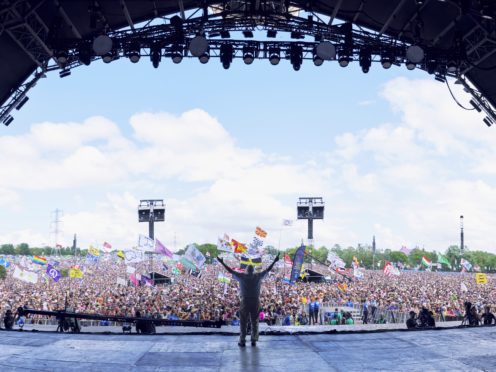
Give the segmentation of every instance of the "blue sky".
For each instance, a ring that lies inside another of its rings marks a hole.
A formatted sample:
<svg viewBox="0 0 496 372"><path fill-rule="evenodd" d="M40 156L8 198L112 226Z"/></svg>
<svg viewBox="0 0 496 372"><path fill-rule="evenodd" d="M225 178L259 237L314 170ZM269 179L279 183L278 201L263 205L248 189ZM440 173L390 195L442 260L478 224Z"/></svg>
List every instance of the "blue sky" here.
<svg viewBox="0 0 496 372"><path fill-rule="evenodd" d="M156 226L157 237L174 249L192 242L213 242L225 232L240 240L249 240L258 224L270 232L266 243L284 247L297 244L305 235L305 223L296 221L292 227L281 229L282 218L294 219L297 196L323 196L326 203L326 219L315 224L315 243L327 246L369 244L374 234L380 248L398 249L403 245L441 250L458 243L459 215L464 213L468 248L496 251L495 215L495 133L483 124L481 114L461 110L452 100L445 86L421 71L407 71L404 66L384 70L377 63L364 75L356 62L343 69L334 61L317 68L308 60L297 73L285 59L275 67L265 60L256 60L250 67L236 59L228 71L213 57L206 66L192 58L177 65L165 59L156 70L145 57L136 65L124 59L106 65L100 61L73 70L72 75L62 79L52 72L29 94L30 99L8 128L0 128L0 154L9 160L0 172L0 243L27 241L31 244L54 243L49 233L50 212L57 208L64 209L62 244L69 244L73 233L78 233L82 246L108 241L120 248L130 248L147 227L137 223L136 209L139 198L164 198L167 204L166 222ZM454 86L456 96L465 104L470 97Z"/></svg>

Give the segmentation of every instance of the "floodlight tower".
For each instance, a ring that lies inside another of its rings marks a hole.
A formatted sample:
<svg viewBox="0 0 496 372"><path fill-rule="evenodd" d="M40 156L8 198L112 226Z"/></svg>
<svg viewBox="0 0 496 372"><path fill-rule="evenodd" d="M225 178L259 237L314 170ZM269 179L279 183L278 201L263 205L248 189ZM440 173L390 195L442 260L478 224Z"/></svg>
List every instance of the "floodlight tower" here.
<svg viewBox="0 0 496 372"><path fill-rule="evenodd" d="M306 219L308 222L308 238L309 244L313 244L313 219L324 219L324 203L322 197L300 197L297 203L297 219Z"/></svg>
<svg viewBox="0 0 496 372"><path fill-rule="evenodd" d="M140 200L140 203L138 207L138 212L139 222L149 222L149 237L154 240L154 222L163 222L165 214L165 205L163 199L150 199L148 200ZM150 272L154 271L153 270L153 252L150 256Z"/></svg>

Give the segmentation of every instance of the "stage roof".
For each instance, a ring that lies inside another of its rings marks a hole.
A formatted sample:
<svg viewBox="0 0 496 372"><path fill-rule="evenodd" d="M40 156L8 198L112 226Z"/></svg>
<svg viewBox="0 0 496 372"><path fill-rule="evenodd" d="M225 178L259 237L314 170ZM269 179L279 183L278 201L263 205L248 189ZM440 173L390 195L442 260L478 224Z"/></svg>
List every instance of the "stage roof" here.
<svg viewBox="0 0 496 372"><path fill-rule="evenodd" d="M42 63L42 59L52 55L54 51L49 47L59 38L78 40L114 30L132 27L141 22L174 14L182 15L189 10L220 3L216 1L162 0L101 0L97 1L89 0L0 0L0 107L4 104ZM358 26L411 43L419 44L434 48L447 49L452 47L456 39L461 37L472 62L461 71L473 85L492 105L496 107L496 69L496 30L493 7L494 1L474 0L323 0L319 1L277 1L273 3L289 5L331 17L330 24L349 21ZM255 5L262 3L258 0L247 2ZM244 2L237 0L237 5Z"/></svg>

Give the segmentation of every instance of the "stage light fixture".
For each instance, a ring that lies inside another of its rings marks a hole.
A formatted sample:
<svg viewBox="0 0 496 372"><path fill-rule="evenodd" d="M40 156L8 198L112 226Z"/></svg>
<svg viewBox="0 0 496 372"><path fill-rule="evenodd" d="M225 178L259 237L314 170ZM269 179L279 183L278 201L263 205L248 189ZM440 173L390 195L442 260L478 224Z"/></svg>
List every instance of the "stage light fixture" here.
<svg viewBox="0 0 496 372"><path fill-rule="evenodd" d="M316 48L314 48L313 55L313 62L315 66L320 66L322 65L324 61L318 54L316 50Z"/></svg>
<svg viewBox="0 0 496 372"><path fill-rule="evenodd" d="M244 46L243 49L243 59L244 63L248 65L252 64L255 58L255 52L253 47L248 46Z"/></svg>
<svg viewBox="0 0 496 372"><path fill-rule="evenodd" d="M334 45L330 42L329 41L325 41L318 44L317 45L315 49L315 52L322 60L327 61L334 60L336 57L336 49Z"/></svg>
<svg viewBox="0 0 496 372"><path fill-rule="evenodd" d="M104 63L108 63L112 62L114 58L114 54L113 51L111 51L102 56L102 60Z"/></svg>
<svg viewBox="0 0 496 372"><path fill-rule="evenodd" d="M291 44L290 49L290 61L295 71L299 71L300 70L303 59L303 51L301 46L293 44Z"/></svg>
<svg viewBox="0 0 496 372"><path fill-rule="evenodd" d="M407 48L406 53L406 58L410 61L416 64L421 62L424 59L425 55L423 48L417 45L412 45Z"/></svg>
<svg viewBox="0 0 496 372"><path fill-rule="evenodd" d="M300 32L294 31L292 31L290 35L291 39L304 39L304 35Z"/></svg>
<svg viewBox="0 0 496 372"><path fill-rule="evenodd" d="M176 15L170 19L170 23L174 28L178 30L182 29L183 24L183 20L180 16Z"/></svg>
<svg viewBox="0 0 496 372"><path fill-rule="evenodd" d="M136 63L139 62L141 55L141 49L139 44L135 42L133 42L126 51L126 55L132 63Z"/></svg>
<svg viewBox="0 0 496 372"><path fill-rule="evenodd" d="M59 72L59 77L62 78L66 77L71 75L71 71L69 69L65 69Z"/></svg>
<svg viewBox="0 0 496 372"><path fill-rule="evenodd" d="M87 66L90 65L92 56L91 48L92 47L87 44L83 44L79 46L78 53L78 58L81 63Z"/></svg>
<svg viewBox="0 0 496 372"><path fill-rule="evenodd" d="M416 68L416 64L410 61L406 61L405 64L406 68L409 70L414 70Z"/></svg>
<svg viewBox="0 0 496 372"><path fill-rule="evenodd" d="M244 32L243 30L243 34L245 38L252 38L254 37L253 32L249 30L245 30Z"/></svg>
<svg viewBox="0 0 496 372"><path fill-rule="evenodd" d="M277 35L277 31L275 30L268 30L267 33L267 38L275 38Z"/></svg>
<svg viewBox="0 0 496 372"><path fill-rule="evenodd" d="M477 112L481 112L482 111L480 106L479 105L475 100L471 99L470 102L470 103L474 108Z"/></svg>
<svg viewBox="0 0 496 372"><path fill-rule="evenodd" d="M485 117L483 120L483 121L489 128L493 123L489 117Z"/></svg>
<svg viewBox="0 0 496 372"><path fill-rule="evenodd" d="M458 65L456 61L452 60L450 60L447 64L447 71L451 73L456 73L458 70Z"/></svg>
<svg viewBox="0 0 496 372"><path fill-rule="evenodd" d="M200 35L196 36L191 40L189 45L189 49L192 55L196 57L200 57L207 53L209 47L207 39L203 36Z"/></svg>
<svg viewBox="0 0 496 372"><path fill-rule="evenodd" d="M220 33L221 38L227 39L225 38L230 38L230 32L226 30L222 30Z"/></svg>
<svg viewBox="0 0 496 372"><path fill-rule="evenodd" d="M394 58L388 53L383 53L381 56L381 64L384 69L390 69L394 61Z"/></svg>
<svg viewBox="0 0 496 372"><path fill-rule="evenodd" d="M154 68L158 68L159 65L161 60L161 49L159 45L152 45L152 46L150 49L150 59Z"/></svg>
<svg viewBox="0 0 496 372"><path fill-rule="evenodd" d="M94 39L93 44L93 50L97 56L102 56L111 52L113 46L113 42L111 38L109 36L105 35L100 35Z"/></svg>
<svg viewBox="0 0 496 372"><path fill-rule="evenodd" d="M16 106L16 110L20 110L25 104L29 99L29 97L28 96L24 96L21 100Z"/></svg>
<svg viewBox="0 0 496 372"><path fill-rule="evenodd" d="M438 68L438 64L437 60L430 59L428 60L427 60L425 64L426 70L431 75L435 73Z"/></svg>
<svg viewBox="0 0 496 372"><path fill-rule="evenodd" d="M439 73L436 73L435 76L435 80L439 82L444 83L446 82L446 77L443 75Z"/></svg>
<svg viewBox="0 0 496 372"><path fill-rule="evenodd" d="M3 124L6 126L8 126L13 122L14 118L10 115L8 116L4 119Z"/></svg>
<svg viewBox="0 0 496 372"><path fill-rule="evenodd" d="M269 60L272 65L278 65L280 61L280 52L279 48L273 48L269 49Z"/></svg>
<svg viewBox="0 0 496 372"><path fill-rule="evenodd" d="M222 44L220 47L220 60L224 68L225 69L229 69L231 63L233 59L233 46L230 44Z"/></svg>
<svg viewBox="0 0 496 372"><path fill-rule="evenodd" d="M349 63L351 60L350 56L345 52L341 52L338 59L338 62L341 67L346 67L350 64Z"/></svg>
<svg viewBox="0 0 496 372"><path fill-rule="evenodd" d="M359 54L359 64L362 69L363 73L368 73L370 69L371 65L371 51L366 48L361 48Z"/></svg>
<svg viewBox="0 0 496 372"><path fill-rule="evenodd" d="M175 46L172 48L171 57L173 63L178 64L182 61L183 57L182 51L180 46Z"/></svg>
<svg viewBox="0 0 496 372"><path fill-rule="evenodd" d="M207 51L198 57L200 62L203 64L205 64L209 62L210 56L209 52Z"/></svg>
<svg viewBox="0 0 496 372"><path fill-rule="evenodd" d="M61 50L62 51L57 51L55 54L55 56L57 60L57 62L61 64L61 65L65 65L67 63L68 59L68 55L67 51Z"/></svg>

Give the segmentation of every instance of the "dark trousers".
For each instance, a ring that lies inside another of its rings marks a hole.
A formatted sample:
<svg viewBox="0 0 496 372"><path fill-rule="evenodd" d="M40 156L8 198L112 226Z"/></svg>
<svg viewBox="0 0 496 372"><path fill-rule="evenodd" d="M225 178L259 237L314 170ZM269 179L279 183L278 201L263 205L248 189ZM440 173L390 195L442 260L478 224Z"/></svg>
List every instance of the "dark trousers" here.
<svg viewBox="0 0 496 372"><path fill-rule="evenodd" d="M251 341L258 341L259 312L260 308L258 298L242 298L240 306L240 342L245 343L247 332L247 328L249 320L251 323Z"/></svg>

